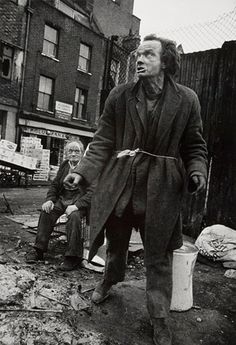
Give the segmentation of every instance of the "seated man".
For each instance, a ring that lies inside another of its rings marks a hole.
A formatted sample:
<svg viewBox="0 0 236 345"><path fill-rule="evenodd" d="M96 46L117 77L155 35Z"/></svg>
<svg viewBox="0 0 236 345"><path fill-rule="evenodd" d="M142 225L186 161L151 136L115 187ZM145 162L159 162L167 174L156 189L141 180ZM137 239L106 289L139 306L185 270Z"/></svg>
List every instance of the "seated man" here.
<svg viewBox="0 0 236 345"><path fill-rule="evenodd" d="M74 141L67 144L65 148L67 159L62 163L54 180L53 180L46 197L46 201L43 203L38 225L36 240L34 245L34 249L26 254L26 262L30 263L34 263L39 260L43 260L44 254L47 250L50 237L58 218L65 213L69 219L66 224L67 240L67 248L65 254L64 260L58 269L69 271L82 265L83 255L83 244L81 238L81 217L85 215L89 207L92 194L92 187L86 189L80 186L73 188L64 187L63 181L68 174L69 173L73 172L80 162L84 152L83 143Z"/></svg>

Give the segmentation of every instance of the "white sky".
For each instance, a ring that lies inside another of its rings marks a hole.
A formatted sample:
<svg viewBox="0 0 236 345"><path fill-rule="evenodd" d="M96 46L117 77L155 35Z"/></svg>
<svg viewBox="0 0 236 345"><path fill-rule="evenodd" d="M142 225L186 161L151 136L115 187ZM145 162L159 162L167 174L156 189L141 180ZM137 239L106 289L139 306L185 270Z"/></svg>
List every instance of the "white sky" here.
<svg viewBox="0 0 236 345"><path fill-rule="evenodd" d="M214 20L219 16L233 10L236 5L236 0L134 0L134 14L141 19L140 33L142 37L150 33L158 33L160 31L172 29L198 23L203 23Z"/></svg>

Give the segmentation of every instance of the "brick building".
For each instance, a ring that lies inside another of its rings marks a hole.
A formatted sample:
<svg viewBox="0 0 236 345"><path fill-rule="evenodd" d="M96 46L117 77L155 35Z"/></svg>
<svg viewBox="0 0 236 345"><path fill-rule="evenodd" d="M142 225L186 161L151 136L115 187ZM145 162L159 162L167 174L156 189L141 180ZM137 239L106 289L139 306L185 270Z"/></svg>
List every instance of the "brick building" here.
<svg viewBox="0 0 236 345"><path fill-rule="evenodd" d="M80 138L86 145L92 138L95 128L95 122L99 114L99 104L100 96L99 92L104 63L104 39L96 25L91 19L88 13L81 8L75 1L43 1L31 0L32 13L30 23L27 58L25 77L23 103L19 118L19 137L36 135L41 138L43 147L52 150L52 164L58 164L57 155L60 161L63 155L63 150L66 140Z"/></svg>
<svg viewBox="0 0 236 345"><path fill-rule="evenodd" d="M25 38L25 34L26 30L28 13L25 7L27 0L20 0L18 4L17 1L6 1L0 0L0 18L1 16L0 25L0 138L6 139L15 142L16 133L17 117L18 108L22 94L22 66L24 62Z"/></svg>
<svg viewBox="0 0 236 345"><path fill-rule="evenodd" d="M133 1L119 1L108 0L104 1L96 0L0 0L1 18L3 12L5 23L0 23L0 29L2 43L8 42L10 46L14 47L13 64L15 69L8 78L0 76L0 90L4 90L4 98L0 98L0 111L5 111L7 98L9 111L14 108L14 119L10 113L11 125L5 128L2 138L17 142L19 150L24 137L40 138L43 148L51 150L50 164L57 165L61 162L66 141L73 139L80 138L86 146L91 140L96 129L96 123L100 113L101 92L104 87L104 73L112 74L118 83L127 80L118 77L118 65L116 60L112 61L110 45L109 37L115 34L125 37L139 33L139 20L132 15ZM122 59L127 61L129 52L121 46ZM107 22L111 21L110 26L104 27L104 22L104 15ZM0 125L4 126L4 117L1 112ZM108 12L113 10L114 16L106 17ZM129 65L123 62L125 74ZM101 6L106 8L104 13L98 10ZM0 70L3 74L3 69L0 64ZM109 66L109 72L105 71ZM118 29L122 27L122 32Z"/></svg>

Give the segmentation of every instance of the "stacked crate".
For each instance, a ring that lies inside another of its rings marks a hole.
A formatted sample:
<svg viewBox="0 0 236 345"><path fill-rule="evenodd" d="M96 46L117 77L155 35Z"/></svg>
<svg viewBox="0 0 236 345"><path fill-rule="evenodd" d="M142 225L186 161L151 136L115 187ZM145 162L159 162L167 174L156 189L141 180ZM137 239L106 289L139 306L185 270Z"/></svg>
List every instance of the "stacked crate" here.
<svg viewBox="0 0 236 345"><path fill-rule="evenodd" d="M31 156L26 154L22 153L15 152L17 146L18 145L14 143L6 140L1 140L0 143L0 159L4 162L11 163L17 166L17 165L28 169L32 169L32 170L36 169L37 164L37 160Z"/></svg>
<svg viewBox="0 0 236 345"><path fill-rule="evenodd" d="M34 175L33 180L48 181L50 168L49 164L50 158L50 150L46 149L42 149L41 152L41 157L39 160L39 167ZM38 155L39 155L38 149L35 153L34 151L33 154Z"/></svg>
<svg viewBox="0 0 236 345"><path fill-rule="evenodd" d="M49 168L50 154L50 150L44 149L41 143L41 139L40 138L32 137L22 137L21 142L21 152L26 155L29 156L36 158L38 162L37 167L37 169L33 177L33 180L38 181L47 181L49 176L50 166Z"/></svg>
<svg viewBox="0 0 236 345"><path fill-rule="evenodd" d="M53 181L56 176L59 169L59 166L50 165L49 180L52 181Z"/></svg>

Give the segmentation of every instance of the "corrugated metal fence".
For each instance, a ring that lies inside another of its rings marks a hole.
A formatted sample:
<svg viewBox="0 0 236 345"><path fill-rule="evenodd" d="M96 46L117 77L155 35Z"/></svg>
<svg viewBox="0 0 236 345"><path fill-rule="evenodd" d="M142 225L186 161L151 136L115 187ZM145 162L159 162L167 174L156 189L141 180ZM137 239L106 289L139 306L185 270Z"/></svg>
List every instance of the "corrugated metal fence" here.
<svg viewBox="0 0 236 345"><path fill-rule="evenodd" d="M232 227L236 229L236 123L236 41L225 42L221 49L217 49L183 55L181 59L181 69L178 81L183 84L195 90L199 97L202 109L202 116L204 128L204 136L207 141L209 153L209 168L208 189L206 195L201 195L197 197L187 197L187 201L184 208L184 223L185 233L195 237L199 234L203 226L219 223Z"/></svg>

